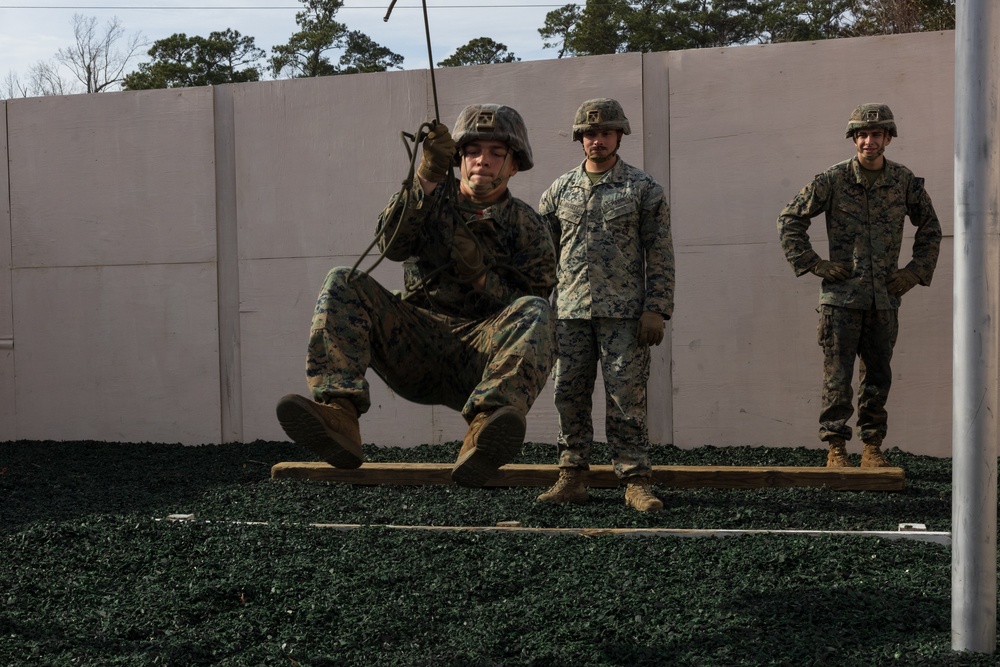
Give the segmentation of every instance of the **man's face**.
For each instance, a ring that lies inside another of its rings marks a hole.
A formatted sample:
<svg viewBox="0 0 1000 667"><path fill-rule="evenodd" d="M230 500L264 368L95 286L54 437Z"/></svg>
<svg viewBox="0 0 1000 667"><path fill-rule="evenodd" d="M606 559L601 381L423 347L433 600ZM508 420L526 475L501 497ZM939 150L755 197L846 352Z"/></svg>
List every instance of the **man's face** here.
<svg viewBox="0 0 1000 667"><path fill-rule="evenodd" d="M584 132L582 136L583 149L587 159L595 163L602 163L613 157L618 148L621 134L620 130L606 129L591 129Z"/></svg>
<svg viewBox="0 0 1000 667"><path fill-rule="evenodd" d="M462 187L469 190L468 194L478 201L489 201L502 195L506 188L506 181L518 171L516 161L505 143L497 140L476 140L462 146ZM496 183L499 178L500 183Z"/></svg>
<svg viewBox="0 0 1000 667"><path fill-rule="evenodd" d="M893 138L881 128L856 129L854 136L854 142L857 149L859 161L866 166L880 166L882 157L885 149Z"/></svg>

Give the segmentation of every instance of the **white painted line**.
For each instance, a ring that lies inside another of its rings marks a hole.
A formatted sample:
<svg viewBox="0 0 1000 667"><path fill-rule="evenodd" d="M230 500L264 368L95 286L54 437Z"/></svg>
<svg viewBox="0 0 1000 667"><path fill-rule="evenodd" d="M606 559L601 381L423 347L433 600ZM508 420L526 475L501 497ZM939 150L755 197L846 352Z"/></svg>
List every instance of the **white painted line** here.
<svg viewBox="0 0 1000 667"><path fill-rule="evenodd" d="M902 539L923 542L929 542L951 546L951 533L920 530L875 531L823 530L719 529L637 528L560 528L526 527L519 525L473 526L437 526L415 525L374 524L308 523L279 523L273 525L285 527L304 527L350 531L366 528L383 528L391 530L423 532L485 532L554 535L575 534L588 537L610 536L637 537L717 538L750 535L818 536L863 536L894 540ZM270 522L201 520L205 524L218 523L241 525L268 526ZM169 515L167 521L176 521L175 516L193 517L193 515ZM520 523L512 521L499 523L508 524Z"/></svg>

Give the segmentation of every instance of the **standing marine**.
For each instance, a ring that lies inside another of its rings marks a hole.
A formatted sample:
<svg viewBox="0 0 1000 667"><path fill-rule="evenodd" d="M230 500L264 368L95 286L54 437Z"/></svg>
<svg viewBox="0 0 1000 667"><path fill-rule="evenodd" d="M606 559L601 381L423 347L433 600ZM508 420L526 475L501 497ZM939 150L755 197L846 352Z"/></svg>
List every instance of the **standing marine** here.
<svg viewBox="0 0 1000 667"><path fill-rule="evenodd" d="M860 357L857 432L863 443L861 467L891 466L881 450L887 431L886 405L892 381L891 360L898 333L898 311L903 297L914 285L929 285L937 262L942 231L923 181L904 166L886 159L883 153L898 133L890 107L880 103L860 104L850 115L845 136L853 142L857 155L818 174L780 213L777 223L782 248L797 277L811 272L821 278L818 339L825 355L819 437L828 444L827 467L851 466L845 446L853 434L847 422L853 414L852 380L855 357ZM823 259L813 248L807 232L812 218L821 214L825 217L829 259ZM915 228L911 259L901 268L899 264L906 217Z"/></svg>
<svg viewBox="0 0 1000 667"><path fill-rule="evenodd" d="M586 482L593 442L592 397L599 364L606 394L606 434L615 473L625 486L625 503L640 511L659 511L664 505L651 489L646 391L650 367L650 345L659 345L674 308L674 258L668 202L661 186L648 174L626 163L617 153L623 136L631 133L630 124L620 104L612 98L585 100L576 113L572 130L573 140L581 142L585 158L581 164L557 179L541 197L539 213L549 225L558 256L557 283L555 294L557 345L554 397L559 416L558 442L560 477L552 488L538 497L538 502L583 503L589 499Z"/></svg>

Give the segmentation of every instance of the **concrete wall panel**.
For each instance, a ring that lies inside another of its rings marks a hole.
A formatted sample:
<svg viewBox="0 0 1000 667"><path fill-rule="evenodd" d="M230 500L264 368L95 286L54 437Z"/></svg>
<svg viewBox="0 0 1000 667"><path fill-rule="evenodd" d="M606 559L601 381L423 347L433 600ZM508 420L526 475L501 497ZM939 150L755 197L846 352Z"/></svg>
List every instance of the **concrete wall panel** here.
<svg viewBox="0 0 1000 667"><path fill-rule="evenodd" d="M13 350L4 346L0 351L0 442L17 439L16 422L15 385L15 370Z"/></svg>
<svg viewBox="0 0 1000 667"><path fill-rule="evenodd" d="M13 322L11 298L11 232L9 199L10 201L8 162L7 156L8 150L6 132L0 132L0 350L9 347L13 334ZM0 128L6 127L6 119L7 105L5 101L0 101Z"/></svg>
<svg viewBox="0 0 1000 667"><path fill-rule="evenodd" d="M400 131L415 132L424 118L423 72L402 72L376 76L366 75L269 82L237 86L234 92L237 190L241 258L358 256L371 241L377 216L406 173L408 161Z"/></svg>
<svg viewBox="0 0 1000 667"><path fill-rule="evenodd" d="M907 294L899 311L899 335L893 358L893 386L887 406L889 417L889 436L886 444L916 453L937 456L951 456L952 428L953 320L952 313L954 289L954 236L947 236L943 241L934 280L929 288L917 287ZM1000 265L995 265L995 271L1000 271Z"/></svg>
<svg viewBox="0 0 1000 667"><path fill-rule="evenodd" d="M5 130L0 135L0 441L16 439L14 402L15 376L13 345L13 325L11 277L10 223L7 135ZM0 100L0 128L7 128L7 103Z"/></svg>
<svg viewBox="0 0 1000 667"><path fill-rule="evenodd" d="M89 266L214 261L215 246L214 155L211 88L200 88L13 100L8 103L13 257L15 267Z"/></svg>
<svg viewBox="0 0 1000 667"><path fill-rule="evenodd" d="M216 327L215 270L212 264L168 264L164 265L15 269L14 274L14 307L17 314L17 435L25 439L179 442L185 444L219 443L219 358Z"/></svg>
<svg viewBox="0 0 1000 667"><path fill-rule="evenodd" d="M663 188L670 200L670 154L669 53L656 53L643 55L643 81L641 138L644 158L642 166ZM649 432L649 439L652 444L670 444L674 443L672 356L672 323L668 321L664 339L659 346L652 348L650 378L647 384L647 420Z"/></svg>

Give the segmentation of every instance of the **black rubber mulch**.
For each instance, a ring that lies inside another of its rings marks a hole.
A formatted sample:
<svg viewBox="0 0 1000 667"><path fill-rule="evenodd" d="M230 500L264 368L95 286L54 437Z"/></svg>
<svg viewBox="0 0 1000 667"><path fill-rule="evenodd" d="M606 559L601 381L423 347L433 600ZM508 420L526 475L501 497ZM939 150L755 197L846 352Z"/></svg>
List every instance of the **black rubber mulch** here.
<svg viewBox="0 0 1000 667"><path fill-rule="evenodd" d="M391 525L486 526L513 519L531 527L895 530L899 523L924 523L931 532L951 530L950 460L888 452L907 472L907 488L901 492L840 493L821 489L658 490L668 506L660 515L639 514L624 507L620 489L595 490L593 502L581 507L548 507L534 502L538 489L477 490L454 487L354 487L328 483L269 479L270 467L280 461L313 459L291 443L260 442L194 447L150 443L0 442L0 665L890 665L993 665L995 657L951 651L950 587L951 549L938 544L852 535L808 536L764 535L718 538L634 537L400 531ZM654 463L680 465L819 465L824 455L817 450L738 447L685 450L665 446L654 451ZM365 447L368 460L448 461L454 458L458 443L409 449ZM554 446L528 444L518 462L553 462ZM309 527L313 523L364 524L357 531ZM170 514L194 514L191 521L167 521ZM599 447L594 460L604 462L608 452Z"/></svg>

